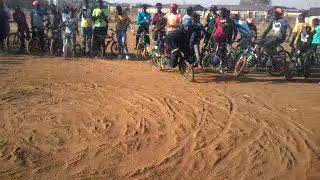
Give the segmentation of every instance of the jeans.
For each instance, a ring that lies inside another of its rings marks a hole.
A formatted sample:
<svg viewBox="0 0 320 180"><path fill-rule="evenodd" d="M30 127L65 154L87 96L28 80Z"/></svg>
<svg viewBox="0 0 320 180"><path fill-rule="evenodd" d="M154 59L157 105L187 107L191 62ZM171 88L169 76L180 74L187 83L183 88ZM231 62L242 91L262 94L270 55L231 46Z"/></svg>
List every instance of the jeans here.
<svg viewBox="0 0 320 180"><path fill-rule="evenodd" d="M164 41L165 31L155 31L153 34L153 41L155 42L154 44L156 47L157 45L159 49L160 47L160 51L163 55L164 51Z"/></svg>
<svg viewBox="0 0 320 180"><path fill-rule="evenodd" d="M88 48L89 52L91 52L91 48L92 32L92 28L90 27L86 28L82 28L82 48L85 53Z"/></svg>
<svg viewBox="0 0 320 180"><path fill-rule="evenodd" d="M127 34L126 30L117 30L116 32L118 44L119 44L119 55L123 55L123 54L127 55L128 54L127 39Z"/></svg>
<svg viewBox="0 0 320 180"><path fill-rule="evenodd" d="M25 39L27 38L29 39L30 37L29 30L28 28L18 27L18 31L20 38L20 44L21 42L20 46L20 50L25 50Z"/></svg>
<svg viewBox="0 0 320 180"><path fill-rule="evenodd" d="M32 37L38 37L40 41L40 46L42 51L45 51L45 45L44 34L45 36L44 29L42 28L34 28L36 27L32 28Z"/></svg>
<svg viewBox="0 0 320 180"><path fill-rule="evenodd" d="M273 36L269 36L271 37L268 37L264 39L260 42L261 44L261 45L267 54L271 56L275 54L276 52L276 48L281 45L281 43L284 41L279 38Z"/></svg>
<svg viewBox="0 0 320 180"><path fill-rule="evenodd" d="M224 67L226 63L225 60L226 62L227 54L227 42L224 40L217 40L218 46L218 48L216 56L213 56L212 63L214 65L218 65L220 63L221 66Z"/></svg>

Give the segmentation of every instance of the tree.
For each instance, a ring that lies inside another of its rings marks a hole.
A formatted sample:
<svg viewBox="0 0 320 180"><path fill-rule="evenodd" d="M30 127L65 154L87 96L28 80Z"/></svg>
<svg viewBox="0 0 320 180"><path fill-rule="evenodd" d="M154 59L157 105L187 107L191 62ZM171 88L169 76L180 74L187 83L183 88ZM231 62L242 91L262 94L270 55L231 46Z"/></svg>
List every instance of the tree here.
<svg viewBox="0 0 320 180"><path fill-rule="evenodd" d="M240 5L266 5L266 6L271 4L271 0L241 0L240 3Z"/></svg>

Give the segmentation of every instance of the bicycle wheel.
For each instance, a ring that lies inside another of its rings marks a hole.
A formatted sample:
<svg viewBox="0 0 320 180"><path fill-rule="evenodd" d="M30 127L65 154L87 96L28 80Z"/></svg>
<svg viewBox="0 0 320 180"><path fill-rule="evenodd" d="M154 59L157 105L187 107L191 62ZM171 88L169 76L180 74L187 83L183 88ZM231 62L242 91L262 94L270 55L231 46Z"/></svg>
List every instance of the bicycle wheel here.
<svg viewBox="0 0 320 180"><path fill-rule="evenodd" d="M39 38L34 37L36 38L31 38L28 43L27 46L27 51L29 54L40 53L41 51L40 42Z"/></svg>
<svg viewBox="0 0 320 180"><path fill-rule="evenodd" d="M193 64L191 64L180 58L179 61L179 71L183 78L191 82L194 81L194 69Z"/></svg>
<svg viewBox="0 0 320 180"><path fill-rule="evenodd" d="M80 44L76 44L74 51L75 57L81 57L83 55L83 51Z"/></svg>
<svg viewBox="0 0 320 180"><path fill-rule="evenodd" d="M238 77L243 71L247 63L247 59L245 58L240 58L238 62L237 62L235 66L233 75L236 77Z"/></svg>
<svg viewBox="0 0 320 180"><path fill-rule="evenodd" d="M214 54L212 53L209 53L205 54L202 60L202 66L205 67L209 67L212 63L211 64Z"/></svg>
<svg viewBox="0 0 320 180"><path fill-rule="evenodd" d="M10 33L7 38L7 43L6 41L7 49L10 50L18 50L20 47L21 46L20 37L18 33Z"/></svg>
<svg viewBox="0 0 320 180"><path fill-rule="evenodd" d="M278 76L285 75L287 73L288 67L287 58L291 56L290 55L287 51L283 50L280 50L278 53L273 56L271 67L270 65L268 66L267 64L266 69L267 73L271 76Z"/></svg>
<svg viewBox="0 0 320 180"><path fill-rule="evenodd" d="M52 40L50 43L50 49L49 47L50 55L54 56L55 55L62 55L60 54L61 50L61 46L60 48L61 43L55 40Z"/></svg>
<svg viewBox="0 0 320 180"><path fill-rule="evenodd" d="M111 52L112 56L117 56L118 51L119 53L119 48L117 42L112 42L111 47Z"/></svg>

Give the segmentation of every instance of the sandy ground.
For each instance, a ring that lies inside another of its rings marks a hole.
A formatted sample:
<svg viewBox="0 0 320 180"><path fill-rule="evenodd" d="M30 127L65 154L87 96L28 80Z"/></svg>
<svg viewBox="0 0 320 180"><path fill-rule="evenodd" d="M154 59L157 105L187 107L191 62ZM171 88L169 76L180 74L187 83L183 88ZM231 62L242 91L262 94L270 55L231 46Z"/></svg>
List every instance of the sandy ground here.
<svg viewBox="0 0 320 180"><path fill-rule="evenodd" d="M238 179L286 179L295 180L311 179L316 180L320 178L320 85L313 80L307 81L297 80L289 83L276 78L272 79L268 78L233 80L227 77L215 76L204 76L196 83L185 82L177 73L154 72L148 63L120 61L81 60L67 61L57 58L1 57L0 65L0 179Z"/></svg>

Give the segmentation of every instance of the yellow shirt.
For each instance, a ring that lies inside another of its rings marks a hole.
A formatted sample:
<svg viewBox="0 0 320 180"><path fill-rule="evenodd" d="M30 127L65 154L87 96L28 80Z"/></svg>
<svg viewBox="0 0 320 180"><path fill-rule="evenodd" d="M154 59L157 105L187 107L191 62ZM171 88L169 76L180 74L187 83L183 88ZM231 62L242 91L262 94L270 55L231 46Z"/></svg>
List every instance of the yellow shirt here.
<svg viewBox="0 0 320 180"><path fill-rule="evenodd" d="M299 42L300 44L301 39L301 35L303 31L306 26L306 23L296 23L294 28L293 29L292 33L295 33L296 35L296 37L294 43L296 46Z"/></svg>

